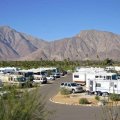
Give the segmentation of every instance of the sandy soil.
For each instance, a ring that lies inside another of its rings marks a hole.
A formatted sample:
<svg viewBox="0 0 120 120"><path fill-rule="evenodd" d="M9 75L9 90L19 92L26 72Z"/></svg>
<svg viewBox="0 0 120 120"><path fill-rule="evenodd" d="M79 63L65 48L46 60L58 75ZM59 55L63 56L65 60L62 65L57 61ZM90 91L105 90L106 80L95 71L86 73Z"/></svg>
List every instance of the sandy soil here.
<svg viewBox="0 0 120 120"><path fill-rule="evenodd" d="M55 102L57 102L65 104L78 105L79 105L79 99L82 98L87 98L88 100L91 104L92 105L97 105L97 103L98 101L94 99L94 96L89 97L91 96L85 96L85 95L81 93L82 94L76 94L66 95L62 95L59 93L51 99Z"/></svg>
<svg viewBox="0 0 120 120"><path fill-rule="evenodd" d="M87 100L88 100L90 104L88 104L86 105L92 106L96 106L100 105L100 102L95 99L95 95L86 95L85 93L75 94L66 95L62 95L61 96L60 91L57 95L52 98L53 101L57 103L65 104L76 105L80 105L79 102L80 99L83 98L87 98ZM100 97L101 100L107 99L109 98ZM120 101L116 103L114 103L114 105L118 104L116 105L120 105ZM109 105L113 105L113 101L112 103L110 100Z"/></svg>

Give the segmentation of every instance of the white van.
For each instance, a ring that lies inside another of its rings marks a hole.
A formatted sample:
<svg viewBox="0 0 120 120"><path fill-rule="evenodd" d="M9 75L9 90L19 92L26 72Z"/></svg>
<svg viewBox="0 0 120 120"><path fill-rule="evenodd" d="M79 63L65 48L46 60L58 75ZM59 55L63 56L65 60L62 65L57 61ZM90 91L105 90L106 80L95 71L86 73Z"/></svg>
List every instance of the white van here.
<svg viewBox="0 0 120 120"><path fill-rule="evenodd" d="M37 83L46 84L47 82L47 78L45 77L40 76L42 75L34 75L34 77L33 82Z"/></svg>

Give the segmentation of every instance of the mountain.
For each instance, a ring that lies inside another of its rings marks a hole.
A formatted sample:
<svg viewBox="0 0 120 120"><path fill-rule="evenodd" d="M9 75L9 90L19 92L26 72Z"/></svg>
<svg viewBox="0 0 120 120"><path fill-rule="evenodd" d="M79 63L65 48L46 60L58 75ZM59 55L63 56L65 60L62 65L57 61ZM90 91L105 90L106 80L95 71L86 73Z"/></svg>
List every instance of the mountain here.
<svg viewBox="0 0 120 120"><path fill-rule="evenodd" d="M108 58L115 60L120 60L120 36L112 33L110 32L106 32L94 30L86 30L81 32L75 36L70 38L66 38L59 40L51 42L49 44L45 50L44 48L44 52L49 59L62 60L66 59L75 60L102 60ZM35 54L39 53L39 51L37 52L36 50ZM34 56L34 52L33 55L31 56Z"/></svg>
<svg viewBox="0 0 120 120"><path fill-rule="evenodd" d="M86 30L82 31L78 34L70 38L66 38L50 42L45 41L41 39L38 39L29 35L27 35L23 33L18 32L15 30L7 26L2 26L4 27L0 27L0 60L42 60L40 59L47 60L62 60L66 59L73 60L102 60L108 58L115 60L120 60L120 35L119 35L109 32L94 30Z"/></svg>
<svg viewBox="0 0 120 120"><path fill-rule="evenodd" d="M0 60L9 60L20 59L18 58L23 57L29 54L30 54L38 49L44 49L44 47L49 43L40 39L35 38L29 35L27 35L23 33L17 32L17 31L13 29L8 26L3 26L1 27L0 28Z"/></svg>

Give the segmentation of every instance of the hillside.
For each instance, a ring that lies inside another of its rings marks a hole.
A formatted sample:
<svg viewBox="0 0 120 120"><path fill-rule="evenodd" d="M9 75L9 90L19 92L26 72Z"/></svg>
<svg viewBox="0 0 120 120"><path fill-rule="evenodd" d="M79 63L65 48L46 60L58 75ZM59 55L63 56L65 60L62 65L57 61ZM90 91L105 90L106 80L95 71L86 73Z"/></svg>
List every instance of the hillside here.
<svg viewBox="0 0 120 120"><path fill-rule="evenodd" d="M49 43L40 39L35 38L29 35L27 35L23 33L17 32L17 31L13 29L8 26L2 26L4 27L0 27L0 59L3 60L7 60L12 59L10 60L19 59L21 57L23 57L29 54L30 54L38 49L42 49Z"/></svg>
<svg viewBox="0 0 120 120"><path fill-rule="evenodd" d="M29 35L27 35L23 33L18 32L15 30L7 26L2 26L4 27L0 27L0 60L41 60L39 59L48 60L54 60L52 59L59 60L69 59L72 60L87 60L85 59L94 60L102 60L108 58L115 60L120 60L120 35L114 34L110 32L107 32L95 30L86 30L82 31L78 34L77 35L70 38L65 38L63 39L50 42L45 41L40 39L35 38Z"/></svg>

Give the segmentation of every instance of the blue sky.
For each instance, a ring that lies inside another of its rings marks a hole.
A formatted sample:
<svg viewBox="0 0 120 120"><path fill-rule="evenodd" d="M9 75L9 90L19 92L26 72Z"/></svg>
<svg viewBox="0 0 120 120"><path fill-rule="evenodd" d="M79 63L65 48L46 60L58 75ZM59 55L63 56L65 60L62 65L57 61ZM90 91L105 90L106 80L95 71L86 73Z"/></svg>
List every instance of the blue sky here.
<svg viewBox="0 0 120 120"><path fill-rule="evenodd" d="M115 33L120 34L120 0L0 0L0 26L6 25L11 27L17 30L18 31L23 32L42 39L50 41L51 40L55 40L68 37L71 37L77 34L82 30L95 29L105 31L109 31Z"/></svg>

